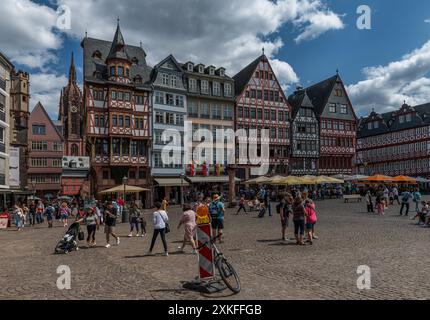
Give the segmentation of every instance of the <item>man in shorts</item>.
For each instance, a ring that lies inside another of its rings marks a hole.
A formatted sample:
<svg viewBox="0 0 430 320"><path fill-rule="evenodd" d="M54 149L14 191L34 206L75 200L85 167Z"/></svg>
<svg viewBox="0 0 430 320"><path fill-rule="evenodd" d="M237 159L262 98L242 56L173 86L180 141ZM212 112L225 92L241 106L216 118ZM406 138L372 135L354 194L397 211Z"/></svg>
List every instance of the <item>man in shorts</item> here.
<svg viewBox="0 0 430 320"><path fill-rule="evenodd" d="M224 205L221 201L220 195L216 194L213 197L213 201L210 203L209 208L209 212L211 216L211 220L212 232L213 236L217 235L219 240L219 243L222 243L222 237L224 226L224 217L225 209Z"/></svg>
<svg viewBox="0 0 430 320"><path fill-rule="evenodd" d="M110 235L112 235L116 240L116 244L119 245L120 243L120 238L115 234L115 230L117 215L117 210L113 205L111 201L108 203L107 207L104 212L105 218L105 229L104 229L106 236L106 241L107 243L105 247L110 249Z"/></svg>

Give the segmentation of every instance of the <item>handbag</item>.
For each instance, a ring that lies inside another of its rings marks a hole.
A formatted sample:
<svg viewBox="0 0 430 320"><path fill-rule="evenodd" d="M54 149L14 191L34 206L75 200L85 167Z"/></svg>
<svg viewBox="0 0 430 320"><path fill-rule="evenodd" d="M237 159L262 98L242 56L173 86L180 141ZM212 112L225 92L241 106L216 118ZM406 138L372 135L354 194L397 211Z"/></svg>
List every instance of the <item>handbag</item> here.
<svg viewBox="0 0 430 320"><path fill-rule="evenodd" d="M165 232L166 234L170 232L171 231L170 228L169 224L167 221L165 224Z"/></svg>
<svg viewBox="0 0 430 320"><path fill-rule="evenodd" d="M78 240L82 241L83 239L84 241L85 236L83 231L79 231L78 236Z"/></svg>

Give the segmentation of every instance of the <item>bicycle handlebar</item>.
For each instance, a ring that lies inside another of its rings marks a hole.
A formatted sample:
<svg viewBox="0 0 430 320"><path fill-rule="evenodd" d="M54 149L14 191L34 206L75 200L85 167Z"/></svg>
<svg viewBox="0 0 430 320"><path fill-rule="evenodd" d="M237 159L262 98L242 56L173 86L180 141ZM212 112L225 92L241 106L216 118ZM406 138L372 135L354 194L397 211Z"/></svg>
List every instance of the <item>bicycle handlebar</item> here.
<svg viewBox="0 0 430 320"><path fill-rule="evenodd" d="M195 249L198 250L199 250L208 245L208 243L212 243L211 244L215 242L217 238L218 239L221 236L219 235L216 236L212 238L208 241L207 241L200 246Z"/></svg>

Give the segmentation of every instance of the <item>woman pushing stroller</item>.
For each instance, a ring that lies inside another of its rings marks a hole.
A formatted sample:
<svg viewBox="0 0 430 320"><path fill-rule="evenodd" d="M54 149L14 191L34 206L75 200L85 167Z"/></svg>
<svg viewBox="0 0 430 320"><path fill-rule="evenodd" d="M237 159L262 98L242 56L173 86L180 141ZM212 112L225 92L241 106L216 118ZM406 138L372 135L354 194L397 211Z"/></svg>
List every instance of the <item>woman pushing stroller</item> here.
<svg viewBox="0 0 430 320"><path fill-rule="evenodd" d="M87 209L87 213L83 216L85 217L79 219L75 221L79 223L83 222L87 227L87 243L89 247L94 246L96 245L95 236L96 232L99 228L100 223L98 218L95 212L94 208L90 207Z"/></svg>

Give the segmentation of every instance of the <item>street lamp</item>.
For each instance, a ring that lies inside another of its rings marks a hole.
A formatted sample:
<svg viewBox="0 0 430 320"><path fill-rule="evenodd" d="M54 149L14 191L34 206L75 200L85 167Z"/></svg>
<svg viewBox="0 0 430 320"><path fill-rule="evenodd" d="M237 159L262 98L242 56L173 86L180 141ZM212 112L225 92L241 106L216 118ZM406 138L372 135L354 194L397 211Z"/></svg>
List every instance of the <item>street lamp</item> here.
<svg viewBox="0 0 430 320"><path fill-rule="evenodd" d="M184 177L185 177L183 173L180 174L181 182L181 206L185 205L184 204L184 196L183 183Z"/></svg>

